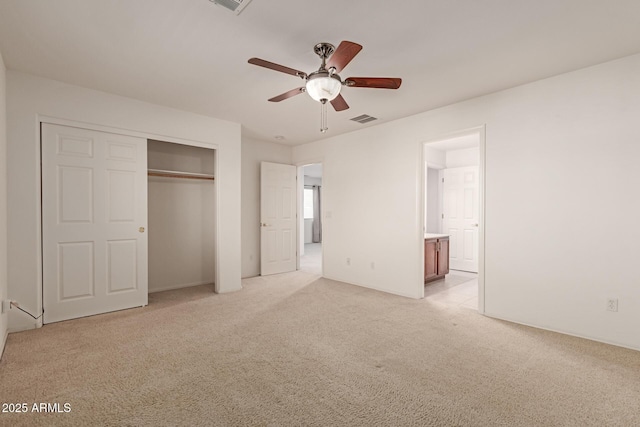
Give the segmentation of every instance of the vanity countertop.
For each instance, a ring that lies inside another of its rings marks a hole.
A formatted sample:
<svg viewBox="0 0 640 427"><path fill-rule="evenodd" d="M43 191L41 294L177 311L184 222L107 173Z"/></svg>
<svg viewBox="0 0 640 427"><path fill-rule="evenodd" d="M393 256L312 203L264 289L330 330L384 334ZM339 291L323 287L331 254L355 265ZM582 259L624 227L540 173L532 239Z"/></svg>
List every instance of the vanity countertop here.
<svg viewBox="0 0 640 427"><path fill-rule="evenodd" d="M433 239L449 237L449 235L443 234L425 233L424 235L424 239Z"/></svg>

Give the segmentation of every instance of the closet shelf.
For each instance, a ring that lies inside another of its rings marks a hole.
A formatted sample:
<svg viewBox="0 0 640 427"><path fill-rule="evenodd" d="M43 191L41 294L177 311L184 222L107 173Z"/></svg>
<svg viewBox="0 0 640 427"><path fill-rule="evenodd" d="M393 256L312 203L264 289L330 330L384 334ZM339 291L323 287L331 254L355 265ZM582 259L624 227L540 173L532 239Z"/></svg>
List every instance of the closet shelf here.
<svg viewBox="0 0 640 427"><path fill-rule="evenodd" d="M195 179L210 180L215 180L214 175L208 174L196 173L176 171L166 170L152 169L148 169L148 176L153 176L175 178Z"/></svg>

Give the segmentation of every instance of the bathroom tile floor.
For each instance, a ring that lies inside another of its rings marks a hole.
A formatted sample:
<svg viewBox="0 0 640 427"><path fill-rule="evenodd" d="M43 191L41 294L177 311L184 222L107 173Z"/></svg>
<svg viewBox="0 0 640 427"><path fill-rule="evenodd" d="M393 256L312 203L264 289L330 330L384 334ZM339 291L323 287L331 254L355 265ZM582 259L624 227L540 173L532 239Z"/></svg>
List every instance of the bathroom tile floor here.
<svg viewBox="0 0 640 427"><path fill-rule="evenodd" d="M478 306L478 283L477 274L454 270L450 270L450 273L443 279L425 284L425 299L447 305L461 306L472 309L477 310Z"/></svg>

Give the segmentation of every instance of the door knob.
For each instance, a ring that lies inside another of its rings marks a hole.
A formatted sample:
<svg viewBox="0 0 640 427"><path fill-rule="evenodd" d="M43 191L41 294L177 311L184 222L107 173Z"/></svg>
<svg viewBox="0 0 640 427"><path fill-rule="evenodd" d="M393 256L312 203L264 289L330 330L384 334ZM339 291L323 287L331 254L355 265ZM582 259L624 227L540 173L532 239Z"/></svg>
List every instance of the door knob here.
<svg viewBox="0 0 640 427"><path fill-rule="evenodd" d="M139 231L140 233L144 233L145 229L144 227L139 227Z"/></svg>
<svg viewBox="0 0 640 427"><path fill-rule="evenodd" d="M478 227L480 225L477 223L473 224L470 224L474 227Z"/></svg>

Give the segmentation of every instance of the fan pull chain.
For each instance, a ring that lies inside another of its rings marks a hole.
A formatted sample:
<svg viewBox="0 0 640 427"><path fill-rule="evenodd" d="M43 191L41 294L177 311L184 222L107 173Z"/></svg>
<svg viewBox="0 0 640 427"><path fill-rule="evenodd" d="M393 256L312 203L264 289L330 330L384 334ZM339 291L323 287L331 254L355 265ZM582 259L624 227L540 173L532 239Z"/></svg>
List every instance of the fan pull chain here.
<svg viewBox="0 0 640 427"><path fill-rule="evenodd" d="M321 133L325 133L328 129L327 124L327 112L326 99L321 100L321 122L320 131Z"/></svg>

